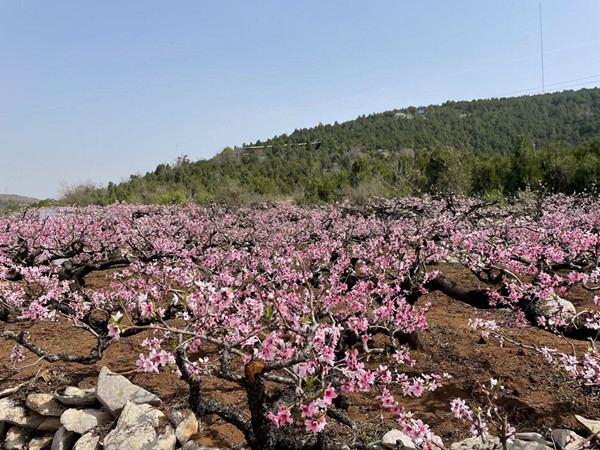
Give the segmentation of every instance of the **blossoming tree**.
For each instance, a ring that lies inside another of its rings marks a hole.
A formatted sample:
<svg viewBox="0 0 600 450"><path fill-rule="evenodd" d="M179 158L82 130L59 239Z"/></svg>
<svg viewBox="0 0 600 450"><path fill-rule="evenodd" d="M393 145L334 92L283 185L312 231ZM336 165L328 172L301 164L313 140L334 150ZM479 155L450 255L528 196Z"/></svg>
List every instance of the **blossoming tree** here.
<svg viewBox="0 0 600 450"><path fill-rule="evenodd" d="M347 413L348 392L374 393L418 444L428 449L438 446L429 427L404 409L392 391L415 397L438 388L449 375L440 372L409 377L406 370L414 364L409 345L411 335L427 328L427 293L438 290L478 308L506 307L513 311L515 322L532 324L577 339L593 336L600 325L596 312L577 312L565 298L574 285L597 290L600 213L595 195L528 197L502 208L466 198L430 197L375 202L370 208L264 208L236 210L214 207L168 207L113 205L105 208L64 208L55 217L41 220L33 210L0 220L0 298L5 320L66 320L92 334L97 342L88 355L49 352L24 333L0 330L0 337L15 341L14 358L20 359L26 350L51 362L61 360L90 364L99 361L114 340L153 330L137 360L138 371L176 370L190 387L190 407L199 415L216 414L242 431L251 449L335 447L327 426L333 421L352 429L353 422ZM577 378L600 385L598 354L593 348L584 357L557 355L550 349L537 349L551 360L557 359ZM212 398L203 387L210 375L236 384L247 393L247 409ZM442 272L440 262L465 265L488 288L468 291ZM114 268L110 286L100 289L85 286L89 272ZM503 339L502 331L494 321L474 319L473 327ZM474 418L464 401L457 399L451 405L458 417ZM356 436L353 447L367 445ZM481 435L485 427L473 427L474 434Z"/></svg>

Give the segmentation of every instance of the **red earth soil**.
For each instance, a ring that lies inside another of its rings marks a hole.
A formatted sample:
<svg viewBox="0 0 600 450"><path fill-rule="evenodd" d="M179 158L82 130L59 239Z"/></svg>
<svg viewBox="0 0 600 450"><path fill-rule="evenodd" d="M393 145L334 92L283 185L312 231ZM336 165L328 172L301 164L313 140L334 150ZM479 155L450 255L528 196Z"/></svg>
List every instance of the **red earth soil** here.
<svg viewBox="0 0 600 450"><path fill-rule="evenodd" d="M429 329L419 334L414 354L417 364L406 373L410 376L426 373L449 373L453 379L443 381L443 387L420 398L402 397L401 390L391 391L399 402L430 426L447 444L468 436L468 425L454 418L450 410L450 402L459 396L474 406L482 399L477 383L488 384L491 378L504 379L505 389L500 405L508 415L510 423L520 431L536 431L546 435L549 429L563 427L586 433L574 418L574 413L595 419L600 418L600 392L597 388L581 386L567 374L551 366L538 353L509 344L501 347L496 339L483 340L468 326L468 319L474 317L472 308L437 292L421 298L418 305L431 302L428 318ZM15 372L9 355L14 343L0 340L0 390L31 380L16 396L22 400L30 392L56 392L68 385L93 387L101 366L107 365L114 372L132 372L126 375L131 381L157 394L164 400L163 412L187 408L188 386L172 373L151 374L135 372L135 362L141 350L140 343L150 332L117 341L105 353L101 361L92 366L64 363L49 364L43 361ZM26 322L1 324L6 329L30 331L32 341L51 351L87 354L95 342L87 332L73 328L67 323ZM370 443L379 440L384 433L395 426L395 422L372 393L367 395L351 394L350 416L355 420L357 429ZM242 433L216 416L202 418L200 432L193 438L197 443L222 448L246 448ZM512 328L506 331L507 336L524 344L556 348L565 353L572 352L571 344L559 337L533 326L522 329ZM237 386L213 377L205 382L207 394L244 408L246 395ZM442 271L466 287L481 287L473 276L463 268L444 266ZM591 292L576 287L568 296L578 309L594 307ZM85 282L88 287L107 285L106 273L92 273ZM587 342L572 341L573 345L579 354L586 350ZM38 359L30 354L23 366ZM502 319L502 311L494 311L495 318ZM344 428L336 427L343 439Z"/></svg>

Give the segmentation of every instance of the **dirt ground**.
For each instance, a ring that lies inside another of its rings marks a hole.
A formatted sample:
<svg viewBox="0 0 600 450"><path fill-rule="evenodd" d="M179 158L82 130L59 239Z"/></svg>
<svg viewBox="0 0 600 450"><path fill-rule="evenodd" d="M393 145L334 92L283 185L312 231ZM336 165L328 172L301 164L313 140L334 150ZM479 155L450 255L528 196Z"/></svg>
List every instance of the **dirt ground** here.
<svg viewBox="0 0 600 450"><path fill-rule="evenodd" d="M573 417L575 413L594 419L600 418L600 389L579 385L566 374L552 367L538 353L509 344L502 348L494 338L484 342L468 325L468 319L473 316L473 309L440 293L432 293L418 301L432 303L428 316L429 329L419 334L419 344L413 353L418 364L407 372L409 376L425 373L449 373L454 378L444 381L443 387L420 398L403 398L400 391L394 393L398 401L426 423L448 444L468 436L468 425L453 418L449 404L458 396L475 404L481 399L476 383L489 383L490 378L502 378L506 386L501 405L508 414L510 422L520 431L536 431L546 435L549 429L564 427L585 432ZM68 385L89 387L94 384L100 368L105 365L115 372L131 371L141 350L140 344L147 334L142 334L122 340L109 347L101 362L91 366L61 363L48 364L44 361L15 372L8 357L14 343L0 340L0 390L31 380L17 395L23 399L29 392L56 392ZM88 334L63 323L36 323L0 324L7 329L28 330L34 342L51 351L67 351L71 353L88 353L94 342ZM357 423L357 429L371 442L379 440L383 433L394 427L394 422L373 395L366 396L352 393L349 414ZM168 411L187 408L188 394L187 385L174 374L163 373L159 375L134 372L126 376L133 382L159 395L165 401L162 410ZM195 441L200 444L223 448L244 448L244 441L241 433L217 417L205 417ZM508 336L525 344L557 348L567 353L571 352L571 344L545 331L532 327L522 329L509 329ZM243 408L245 403L244 393L233 385L215 378L206 382L207 393ZM443 272L466 286L477 286L476 280L464 269L444 267ZM582 290L574 290L570 297L577 309L593 307L592 294ZM95 272L87 281L88 286L105 284L105 274ZM572 342L579 353L587 348L586 342ZM36 362L30 353L26 364Z"/></svg>

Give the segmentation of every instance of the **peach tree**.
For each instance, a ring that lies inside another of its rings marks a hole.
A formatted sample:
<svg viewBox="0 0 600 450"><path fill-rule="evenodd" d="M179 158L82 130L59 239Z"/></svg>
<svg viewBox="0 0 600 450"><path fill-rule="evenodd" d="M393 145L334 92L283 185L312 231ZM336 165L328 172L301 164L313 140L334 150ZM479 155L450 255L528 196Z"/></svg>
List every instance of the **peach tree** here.
<svg viewBox="0 0 600 450"><path fill-rule="evenodd" d="M429 427L403 408L398 395L417 397L440 386L448 373L407 374L415 362L409 350L413 335L427 329L427 293L437 290L479 309L502 307L512 310L515 324L532 324L573 339L595 338L600 321L593 311L576 311L567 298L574 286L597 290L600 211L596 195L526 196L503 207L468 198L444 196L375 201L367 208L334 207L318 208L279 207L230 210L222 207L113 205L108 207L64 208L53 218L40 219L35 209L0 220L0 299L4 320L66 320L94 336L96 344L87 355L48 352L25 332L0 331L0 337L16 341L12 356L18 362L28 351L46 360L95 364L114 341L151 330L136 361L137 370L145 372L176 371L190 387L190 407L198 416L216 414L242 431L250 448L334 448L333 422L352 430L355 424L348 414L349 393L362 393L377 398L419 446L430 449L438 446ZM560 355L552 349L535 349L585 383L600 384L598 354L593 346L586 355ZM206 377L216 377L235 384L246 393L246 407L241 408L214 398L205 390ZM484 289L467 289L443 273L444 264L464 265L484 285ZM112 268L110 284L103 288L86 287L86 275ZM473 327L505 340L499 324L473 316ZM452 405L454 413L470 418L466 404L458 398ZM353 435L352 447L367 446L358 435ZM474 427L473 433L484 438L485 427Z"/></svg>

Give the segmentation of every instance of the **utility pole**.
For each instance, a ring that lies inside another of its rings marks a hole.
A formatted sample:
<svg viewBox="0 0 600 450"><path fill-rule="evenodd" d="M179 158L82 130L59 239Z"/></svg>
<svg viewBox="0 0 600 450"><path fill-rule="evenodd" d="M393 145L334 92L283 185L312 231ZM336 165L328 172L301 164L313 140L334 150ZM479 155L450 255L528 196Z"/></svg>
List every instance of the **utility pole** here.
<svg viewBox="0 0 600 450"><path fill-rule="evenodd" d="M543 38L542 17L542 6L540 1L539 5L539 9L540 29L540 35L541 57L541 65L542 87L542 93L545 93L545 89L544 68L544 57Z"/></svg>

